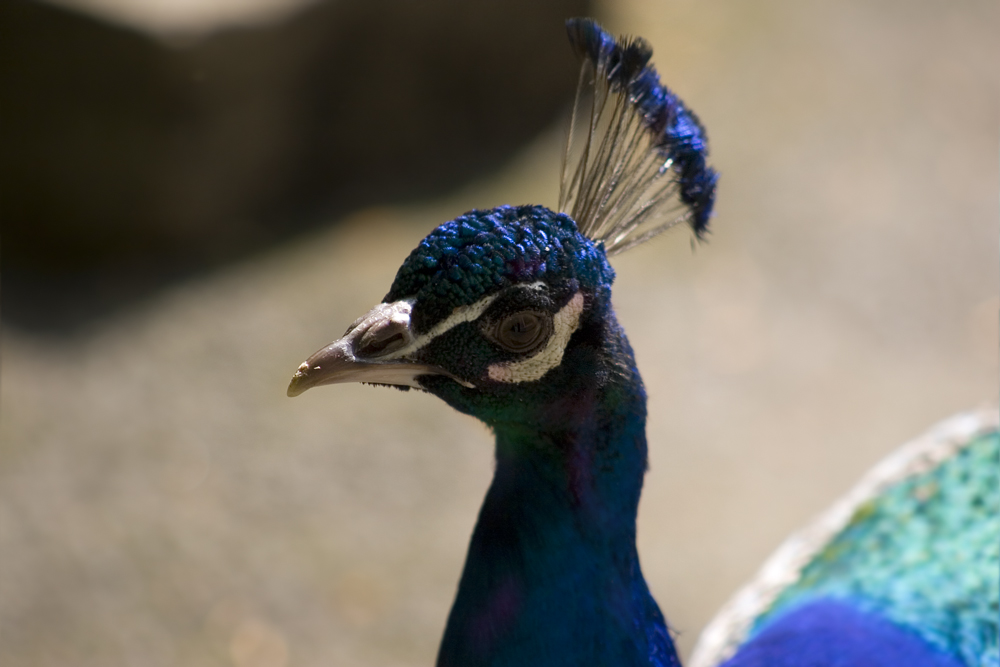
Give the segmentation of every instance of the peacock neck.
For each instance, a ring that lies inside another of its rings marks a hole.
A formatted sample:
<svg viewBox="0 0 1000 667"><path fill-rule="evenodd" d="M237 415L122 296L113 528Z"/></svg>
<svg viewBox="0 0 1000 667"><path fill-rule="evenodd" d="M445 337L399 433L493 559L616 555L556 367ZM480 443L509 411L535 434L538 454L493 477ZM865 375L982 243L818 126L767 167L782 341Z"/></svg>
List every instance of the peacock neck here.
<svg viewBox="0 0 1000 667"><path fill-rule="evenodd" d="M612 328L603 330L603 342L590 380L570 385L539 425L496 424L496 470L473 533L463 574L438 657L438 667L489 665L496 667L538 665L679 665L662 617L641 573L635 544L637 508L646 464L645 395L626 339L612 319ZM581 357L575 366L586 367L590 363ZM594 356L592 348L580 354Z"/></svg>

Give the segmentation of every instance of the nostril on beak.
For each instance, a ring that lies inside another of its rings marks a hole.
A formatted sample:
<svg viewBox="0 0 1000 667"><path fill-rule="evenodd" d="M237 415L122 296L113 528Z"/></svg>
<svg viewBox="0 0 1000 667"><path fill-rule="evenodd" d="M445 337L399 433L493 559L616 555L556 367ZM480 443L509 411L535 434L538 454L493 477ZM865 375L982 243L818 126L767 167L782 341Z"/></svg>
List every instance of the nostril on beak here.
<svg viewBox="0 0 1000 667"><path fill-rule="evenodd" d="M365 357L372 357L386 354L401 348L406 345L408 338L406 330L391 323L386 326L380 327L376 330L370 330L362 336L359 347L354 351L357 355Z"/></svg>
<svg viewBox="0 0 1000 667"><path fill-rule="evenodd" d="M409 327L411 304L405 301L380 304L353 323L341 341L351 353L361 359L376 360L404 348L413 341L413 335Z"/></svg>

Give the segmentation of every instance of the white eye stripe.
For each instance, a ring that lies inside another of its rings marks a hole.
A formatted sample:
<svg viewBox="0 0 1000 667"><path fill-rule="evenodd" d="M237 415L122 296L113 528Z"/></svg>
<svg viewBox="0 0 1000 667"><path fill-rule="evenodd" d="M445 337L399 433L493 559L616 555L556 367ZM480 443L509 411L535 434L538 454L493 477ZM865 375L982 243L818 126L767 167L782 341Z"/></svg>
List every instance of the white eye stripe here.
<svg viewBox="0 0 1000 667"><path fill-rule="evenodd" d="M388 360L402 358L412 354L424 347L434 339L458 325L478 319L499 295L495 294L483 298L473 304L456 308L449 316L433 327L427 332L417 337L408 345L380 358ZM537 281L533 283L517 286L526 289L539 290L545 288L545 282ZM399 309L409 315L415 300L414 298L404 299L396 303L405 303L408 307Z"/></svg>
<svg viewBox="0 0 1000 667"><path fill-rule="evenodd" d="M408 345L381 358L388 360L405 357L417 351L428 344L432 340L458 325L478 319L498 296L492 295L484 298L473 304L456 308L450 315L425 333L417 337ZM403 301L412 306L414 299L407 299Z"/></svg>
<svg viewBox="0 0 1000 667"><path fill-rule="evenodd" d="M535 381L544 376L547 372L561 363L566 346L573 333L577 330L584 303L583 292L578 292L553 316L553 332L545 346L530 358L511 362L492 364L487 369L489 378L495 381L507 383L515 383Z"/></svg>

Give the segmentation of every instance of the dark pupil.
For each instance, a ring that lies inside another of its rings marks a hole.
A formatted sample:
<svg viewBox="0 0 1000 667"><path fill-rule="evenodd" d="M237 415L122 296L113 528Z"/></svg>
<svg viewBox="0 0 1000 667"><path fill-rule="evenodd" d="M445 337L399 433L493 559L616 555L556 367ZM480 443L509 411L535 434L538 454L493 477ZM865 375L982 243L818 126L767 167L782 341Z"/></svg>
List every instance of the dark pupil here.
<svg viewBox="0 0 1000 667"><path fill-rule="evenodd" d="M519 313L509 317L504 321L500 331L500 342L505 346L514 351L526 351L540 341L544 334L538 315L533 313Z"/></svg>
<svg viewBox="0 0 1000 667"><path fill-rule="evenodd" d="M522 315L517 315L511 325L510 331L514 339L529 340L537 328L537 323L534 318Z"/></svg>

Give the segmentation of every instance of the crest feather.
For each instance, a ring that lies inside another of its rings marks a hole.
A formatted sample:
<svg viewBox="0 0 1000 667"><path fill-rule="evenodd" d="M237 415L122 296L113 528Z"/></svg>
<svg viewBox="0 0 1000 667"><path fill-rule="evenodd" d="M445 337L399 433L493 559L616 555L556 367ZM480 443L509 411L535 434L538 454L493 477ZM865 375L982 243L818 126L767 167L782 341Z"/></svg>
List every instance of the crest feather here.
<svg viewBox="0 0 1000 667"><path fill-rule="evenodd" d="M672 92L662 84L650 60L653 49L642 39L614 38L591 19L569 19L566 24L571 45L583 61L564 158L558 209L569 214L578 224L580 231L595 242L603 242L609 256L638 245L682 222L688 223L699 240L705 237L713 207L718 173L705 163L708 152L706 132L694 113ZM574 149L574 134L581 129L585 136L580 149Z"/></svg>

